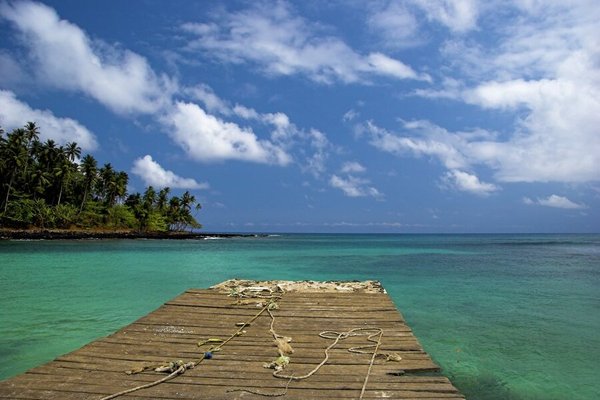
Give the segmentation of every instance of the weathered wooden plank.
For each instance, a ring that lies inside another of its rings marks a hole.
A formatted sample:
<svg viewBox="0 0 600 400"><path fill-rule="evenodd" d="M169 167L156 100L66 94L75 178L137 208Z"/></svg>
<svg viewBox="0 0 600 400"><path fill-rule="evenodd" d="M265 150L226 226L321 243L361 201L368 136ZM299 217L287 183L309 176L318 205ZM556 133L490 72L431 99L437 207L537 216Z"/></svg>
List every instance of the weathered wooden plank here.
<svg viewBox="0 0 600 400"><path fill-rule="evenodd" d="M199 347L194 344L187 343L181 344L169 342L143 343L138 341L134 341L127 343L120 343L104 341L98 341L82 348L78 353L85 352L101 352L105 354L131 354L132 345L136 346L136 353L145 353L152 352L158 354L175 351L179 353L192 354L199 354L210 349L209 344ZM230 342L227 346L227 354L238 354L271 355L277 352L277 346L271 341L264 343L257 342L249 343L236 343ZM291 342L295 355L307 357L320 357L323 353L327 345L333 342L325 342L315 343L315 345ZM406 350L400 346L387 343L379 347L380 353L394 352L404 357L410 357L416 354L426 354L422 349L413 349ZM341 356L356 357L356 354L349 352L349 348L364 344L355 341L352 343L342 343L337 345L334 350ZM214 357L220 356L215 352Z"/></svg>
<svg viewBox="0 0 600 400"><path fill-rule="evenodd" d="M105 373L92 375L44 375L26 374L18 379L19 384L31 388L43 388L49 383L56 387L61 387L62 384L99 385L110 383L123 388L133 387L143 383L151 382L160 377L158 373L134 375L124 377L114 373L110 374ZM181 385L203 385L219 387L277 388L287 384L287 380L274 378L270 375L236 376L209 376L201 369L182 376L170 383ZM315 380L311 382L305 381L294 382L289 385L296 389L322 389L326 390L361 389L364 381L364 376L353 375L343 380L334 380L335 376L329 375L327 380L323 379ZM443 382L403 381L401 390L438 392L443 393L456 393L457 391L449 381ZM384 382L373 380L369 386L369 390L397 390L399 381L388 381Z"/></svg>
<svg viewBox="0 0 600 400"><path fill-rule="evenodd" d="M309 309L305 308L298 308L294 310L290 310L286 304L282 302L282 306L278 313L279 318L336 318L368 320L372 318L379 319L390 319L402 321L397 311L387 308L379 308L376 310L367 310L358 308L350 309L325 309L325 307L313 308ZM193 318L195 319L204 318L208 315L214 315L215 307L204 307L195 305L191 306L183 306L176 304L169 304L168 306L159 309L153 313L153 317L168 316L177 316L183 318ZM250 308L239 305L232 305L219 308L219 315L223 317L240 318L252 317L256 312L258 307ZM340 314L340 311L346 314Z"/></svg>
<svg viewBox="0 0 600 400"><path fill-rule="evenodd" d="M409 373L421 371L438 371L438 367L423 350L391 300L385 293L335 292L285 292L275 300L279 308L272 310L274 322L265 310L239 337L235 337L210 359L170 381L123 396L122 399L193 399L197 398L230 399L258 397L246 391L259 391L266 394L281 394L288 380L274 378L264 365L279 356L273 341L272 328L280 335L289 336L295 352L290 355L290 363L285 370L286 374L303 375L314 369L323 359L325 350L334 340L318 337L322 331L346 332L358 328L383 330L379 353L395 353L401 357L400 361L389 362L382 357L375 357L364 398L431 399L463 399L461 395L448 379L442 376L417 376ZM166 375L151 371L127 376L123 371L146 365L178 360L197 361L210 345L198 347L197 342L209 338L227 338L239 329L236 323L249 321L269 302L265 299L236 299L214 289L191 289L119 331L17 377L0 382L0 398L23 399L99 399L106 395L160 379ZM371 362L371 354L358 354L348 351L351 347L374 345L364 335L341 340L329 353L329 361L308 379L290 382L285 399L343 399L358 398ZM397 375L402 370L409 374Z"/></svg>
<svg viewBox="0 0 600 400"><path fill-rule="evenodd" d="M30 370L28 374L21 375L17 379L83 379L87 378L104 380L143 381L151 382L156 379L156 374L149 373L133 375L123 375L122 371L103 370L99 368L88 370L85 376L73 374L73 366L69 363L56 362L51 365L47 364ZM224 379L273 379L271 370L258 368L257 370L249 369L237 370L224 368L227 366L215 367L206 363L196 369L194 373L207 378ZM425 385L432 384L450 385L448 378L441 376L399 375L379 374L371 374L369 381L385 383L404 383ZM312 376L310 381L321 382L328 382L339 378L337 372L330 370L326 364L319 373ZM350 382L364 382L364 373L360 373L344 373L344 379ZM185 382L195 379L192 375L182 375L176 382ZM223 372L231 372L226 374Z"/></svg>
<svg viewBox="0 0 600 400"><path fill-rule="evenodd" d="M157 345L161 343L169 343L187 345L196 345L199 341L201 337L206 337L200 334L196 335L189 335L175 334L167 336L158 336L154 333L133 331L128 331L126 335L111 336L97 341L103 343L151 345ZM295 347L313 347L320 344L324 345L327 343L325 339L315 337L311 335L295 335L291 343ZM413 336L395 336L387 335L384 330L385 343L382 346L409 346L414 343L418 343ZM231 342L231 346L243 346L261 344L268 342L263 336L245 334L237 338L235 342ZM338 347L344 348L345 342L342 341Z"/></svg>

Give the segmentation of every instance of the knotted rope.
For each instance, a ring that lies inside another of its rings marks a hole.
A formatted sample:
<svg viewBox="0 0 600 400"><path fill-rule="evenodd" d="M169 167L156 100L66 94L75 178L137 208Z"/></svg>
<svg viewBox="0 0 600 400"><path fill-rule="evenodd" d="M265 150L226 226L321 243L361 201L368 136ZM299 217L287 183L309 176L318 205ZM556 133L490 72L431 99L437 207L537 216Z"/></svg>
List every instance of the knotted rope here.
<svg viewBox="0 0 600 400"><path fill-rule="evenodd" d="M279 393L265 393L245 388L227 390L231 392L241 391L267 397L278 397L286 395L291 381L298 381L309 378L320 370L329 360L329 351L335 347L340 341L351 337L362 336L367 336L368 341L375 344L370 345L351 347L348 351L353 353L366 354L372 354L369 364L368 369L363 382L359 399L362 400L364 395L376 356L380 355L385 357L389 361L400 361L401 357L395 353L379 353L383 332L382 328L355 328L345 332L325 331L318 334L322 338L335 340L324 350L324 358L319 364L306 374L298 376L293 374L288 376L282 372L289 363L289 354L293 353L291 346L282 346L282 342L286 344L292 339L277 333L274 328L275 320L271 307L266 310L271 319L270 332L273 336L278 347L279 358L272 362L264 365L265 367L274 369L273 376L277 378L289 379L283 391ZM373 348L372 352L365 349Z"/></svg>
<svg viewBox="0 0 600 400"><path fill-rule="evenodd" d="M183 364L179 365L177 369L167 376L155 381L129 389L104 397L99 400L108 400L116 398L126 394L132 393L139 390L152 387L164 382L168 381L179 375L184 373L186 370L194 368L197 365L205 358L203 357L197 362L190 362Z"/></svg>
<svg viewBox="0 0 600 400"><path fill-rule="evenodd" d="M325 350L325 357L318 365L309 372L304 375L299 376L291 375L286 375L282 374L283 368L273 372L273 377L288 379L297 381L309 378L317 372L322 366L326 364L329 359L329 351L337 345L342 340L356 336L367 336L367 340L376 344L351 348L347 351L355 353L368 354L364 349L374 347L368 369L364 380L359 399L363 398L375 358L377 356L383 334L382 328L355 328L345 332L324 331L319 334L320 337L334 340ZM372 339L377 336L377 340Z"/></svg>
<svg viewBox="0 0 600 400"><path fill-rule="evenodd" d="M365 327L355 328L344 332L326 331L319 333L320 338L334 340L324 351L324 358L319 364L306 374L298 376L294 375L287 375L282 372L289 363L289 355L295 351L289 344L291 338L278 334L274 329L275 317L271 311L279 308L277 301L281 299L282 295L275 295L271 289L262 287L252 287L233 292L229 295L238 297L237 304L242 304L241 298L255 297L268 300L257 314L245 322L236 324L239 328L225 340L217 339L208 339L198 343L199 346L209 343L218 343L200 356L199 360L185 363L181 361L172 362L157 366L147 366L131 371L127 371L128 374L135 374L151 369L157 372L169 372L169 375L155 381L148 383L104 397L99 400L110 400L142 389L149 388L170 380L194 368L204 360L212 358L212 352L216 352L235 338L245 333L244 328L249 326L264 313L268 313L271 319L270 332L278 348L279 358L265 365L265 368L274 368L273 377L288 380L282 392L276 393L265 393L248 389L231 389L226 392L242 391L267 397L278 397L286 395L291 382L306 379L318 372L329 360L329 351L335 347L340 341L351 337L366 336L368 341L374 344L349 348L348 352L363 354L372 354L363 383L359 399L362 400L365 392L375 359L379 355L385 357L387 361L400 361L401 357L395 353L379 353L383 332L381 328L373 327L369 328ZM262 294L263 290L269 290L269 295ZM244 292L249 290L250 296Z"/></svg>
<svg viewBox="0 0 600 400"><path fill-rule="evenodd" d="M145 366L139 369L125 372L128 374L135 374L143 372L151 368L156 372L171 372L168 376L162 378L155 381L103 397L99 400L109 400L147 388L155 386L168 381L180 375L184 374L187 370L192 369L202 362L203 360L212 358L212 352L220 351L222 347L235 338L243 334L245 328L249 326L265 312L272 308L276 300L282 297L271 294L268 298L270 300L259 312L246 322L239 324L239 329L223 341L219 340L213 340L209 339L203 342L197 344L201 345L212 342L219 342L218 347L211 347L209 351L203 353L201 357L198 361L192 361L185 363L182 361L171 362L158 366ZM267 297L260 296L260 298L267 298Z"/></svg>

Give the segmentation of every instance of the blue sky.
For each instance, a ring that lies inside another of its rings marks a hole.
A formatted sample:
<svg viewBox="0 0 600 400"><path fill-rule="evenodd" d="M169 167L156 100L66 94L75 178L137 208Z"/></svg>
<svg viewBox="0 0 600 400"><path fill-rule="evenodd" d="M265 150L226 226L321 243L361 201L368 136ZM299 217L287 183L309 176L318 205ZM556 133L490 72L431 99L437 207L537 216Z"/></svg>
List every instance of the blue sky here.
<svg viewBox="0 0 600 400"><path fill-rule="evenodd" d="M41 126L43 138L78 142L85 152L130 174L130 191L142 191L147 185L171 187L175 193L189 189L204 205L198 217L208 231L328 232L600 232L600 24L600 5L595 1L497 1L453 0L359 1L231 1L227 2L66 0L44 2L0 1L0 124L6 131L34 120Z"/></svg>

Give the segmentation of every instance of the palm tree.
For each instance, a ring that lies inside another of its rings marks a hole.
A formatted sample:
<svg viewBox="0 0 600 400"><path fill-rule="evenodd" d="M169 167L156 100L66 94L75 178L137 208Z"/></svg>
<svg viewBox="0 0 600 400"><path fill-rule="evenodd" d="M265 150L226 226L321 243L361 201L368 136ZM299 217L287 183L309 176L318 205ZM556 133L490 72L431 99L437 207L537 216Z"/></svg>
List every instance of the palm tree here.
<svg viewBox="0 0 600 400"><path fill-rule="evenodd" d="M35 161L39 164L40 164L43 158L43 156L44 144L38 140L36 140L32 142L30 150L30 154L33 161Z"/></svg>
<svg viewBox="0 0 600 400"><path fill-rule="evenodd" d="M83 210L84 205L87 200L87 197L94 184L96 183L98 170L97 169L97 162L93 156L87 154L82 159L80 167L82 172L84 176L84 192L81 203L79 213Z"/></svg>
<svg viewBox="0 0 600 400"><path fill-rule="evenodd" d="M191 206L196 202L195 197L189 191L185 191L181 198L181 204L182 208L186 211L190 211L191 210Z"/></svg>
<svg viewBox="0 0 600 400"><path fill-rule="evenodd" d="M148 210L152 209L156 201L156 192L153 187L154 186L148 186L145 192L144 191L143 200L144 205Z"/></svg>
<svg viewBox="0 0 600 400"><path fill-rule="evenodd" d="M133 213L139 224L138 231L144 231L147 225L150 212L145 206L145 201L143 201L142 196L138 193L134 193L136 194L129 195L125 201L125 205L130 208Z"/></svg>
<svg viewBox="0 0 600 400"><path fill-rule="evenodd" d="M3 169L10 175L7 184L7 188L4 201L4 213L6 213L8 206L10 195L17 173L27 160L27 151L25 145L25 130L19 128L12 131L3 147L2 157L3 165Z"/></svg>
<svg viewBox="0 0 600 400"><path fill-rule="evenodd" d="M180 223L181 217L180 219L181 202L180 198L174 195L169 201L169 206L167 212L167 222L170 228L174 230L180 230Z"/></svg>
<svg viewBox="0 0 600 400"><path fill-rule="evenodd" d="M141 196L140 193L136 193L128 196L124 203L125 205L133 210L142 204Z"/></svg>
<svg viewBox="0 0 600 400"><path fill-rule="evenodd" d="M103 199L105 204L111 206L113 202L112 199L112 195L115 191L116 179L116 174L111 164L107 162L104 166L99 169L98 193L101 199Z"/></svg>
<svg viewBox="0 0 600 400"><path fill-rule="evenodd" d="M54 177L58 180L59 186L59 191L56 205L60 205L64 188L68 183L71 178L74 168L75 170L74 164L70 161L65 148L61 146L59 149L60 153L57 158L57 163L54 169Z"/></svg>
<svg viewBox="0 0 600 400"><path fill-rule="evenodd" d="M25 126L24 128L26 133L26 138L29 144L36 140L39 140L39 133L40 135L39 128L35 122L28 122Z"/></svg>
<svg viewBox="0 0 600 400"><path fill-rule="evenodd" d="M0 189L6 185L6 178L8 174L7 169L7 161L5 156L7 151L8 140L4 136L4 131L0 126Z"/></svg>
<svg viewBox="0 0 600 400"><path fill-rule="evenodd" d="M170 191L170 187L165 187L159 191L156 203L157 207L157 208L161 214L164 214L166 210L168 201L168 195Z"/></svg>
<svg viewBox="0 0 600 400"><path fill-rule="evenodd" d="M127 193L128 176L126 172L121 171L116 174L115 181L115 202L117 199L120 203L126 197Z"/></svg>
<svg viewBox="0 0 600 400"><path fill-rule="evenodd" d="M47 173L42 168L37 168L30 175L31 179L33 192L33 197L35 201L38 195L43 195L50 183Z"/></svg>
<svg viewBox="0 0 600 400"><path fill-rule="evenodd" d="M34 145L36 142L39 143L39 127L33 122L28 122L25 126L24 131L25 129L25 136L26 144L28 155L27 161L24 167L24 175L27 175L27 171L30 161L33 157L34 151Z"/></svg>
<svg viewBox="0 0 600 400"><path fill-rule="evenodd" d="M81 148L74 142L69 142L65 147L61 146L59 147L56 159L57 163L54 168L55 177L59 180L59 191L57 205L60 205L64 189L68 184L77 168L73 161L81 155Z"/></svg>
<svg viewBox="0 0 600 400"><path fill-rule="evenodd" d="M66 216L74 214L75 207L79 206L80 224L94 226L108 222L101 217L107 214L127 211L123 218L131 220L130 212L114 206L116 202L122 203L127 195L128 174L123 171L116 171L109 162L99 169L97 160L91 155L84 156L79 165L75 162L81 157L81 149L74 141L60 147L52 138L40 143L40 128L33 122L29 122L22 128L16 129L7 134L0 126L0 224L8 221L33 222L34 225L50 227ZM165 214L170 212L169 189L165 188L158 193L151 187L146 190L143 201L140 194L129 196L124 204L133 211L140 224L140 229L163 229ZM18 214L24 210L31 214L26 221ZM90 213L81 214L86 204L90 204ZM194 201L187 196L186 202ZM88 202L92 198L98 202Z"/></svg>
<svg viewBox="0 0 600 400"><path fill-rule="evenodd" d="M71 162L74 162L76 158L78 158L81 154L81 149L79 146L78 147L76 142L69 142L71 143L67 143L64 149L64 153Z"/></svg>
<svg viewBox="0 0 600 400"><path fill-rule="evenodd" d="M179 198L175 196L169 201L169 209L167 215L169 224L173 226L177 230L182 230L187 226L194 228L197 228L201 226L192 215L191 212L192 208L198 211L201 207L200 203L197 202L195 197L188 190Z"/></svg>
<svg viewBox="0 0 600 400"><path fill-rule="evenodd" d="M52 170L54 164L57 157L58 150L56 146L56 142L52 139L48 139L42 145L40 151L40 158L43 163L46 170Z"/></svg>

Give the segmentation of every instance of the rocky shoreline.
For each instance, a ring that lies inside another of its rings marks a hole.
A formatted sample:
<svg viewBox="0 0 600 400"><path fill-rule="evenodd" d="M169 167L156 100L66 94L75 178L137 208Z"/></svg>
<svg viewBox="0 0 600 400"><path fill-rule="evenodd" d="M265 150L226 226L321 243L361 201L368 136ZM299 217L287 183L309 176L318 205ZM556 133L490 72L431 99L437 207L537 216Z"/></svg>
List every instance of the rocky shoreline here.
<svg viewBox="0 0 600 400"><path fill-rule="evenodd" d="M0 240L68 240L101 239L149 239L188 240L190 239L201 240L213 238L244 238L265 237L269 235L261 234L231 233L205 233L183 232L156 232L148 233L129 231L97 231L75 230L14 230L0 229Z"/></svg>

